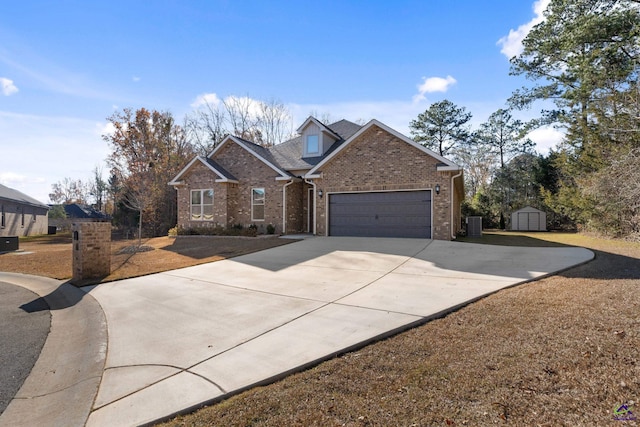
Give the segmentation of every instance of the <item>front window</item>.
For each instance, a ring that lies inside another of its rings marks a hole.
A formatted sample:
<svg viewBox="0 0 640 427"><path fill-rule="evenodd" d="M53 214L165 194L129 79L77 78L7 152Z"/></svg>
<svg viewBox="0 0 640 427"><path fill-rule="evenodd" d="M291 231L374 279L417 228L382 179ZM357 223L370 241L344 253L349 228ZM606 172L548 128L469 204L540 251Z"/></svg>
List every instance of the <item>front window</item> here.
<svg viewBox="0 0 640 427"><path fill-rule="evenodd" d="M6 223L5 214L5 209L3 204L0 208L0 227L3 228L4 228Z"/></svg>
<svg viewBox="0 0 640 427"><path fill-rule="evenodd" d="M307 135L306 146L306 150L307 154L319 154L320 150L319 149L319 139L318 135Z"/></svg>
<svg viewBox="0 0 640 427"><path fill-rule="evenodd" d="M191 190L191 220L202 221L209 221L213 220L213 196L214 194L213 189L204 189L202 190Z"/></svg>
<svg viewBox="0 0 640 427"><path fill-rule="evenodd" d="M265 188L253 188L252 191L251 208L252 206L252 221L263 221L265 218Z"/></svg>

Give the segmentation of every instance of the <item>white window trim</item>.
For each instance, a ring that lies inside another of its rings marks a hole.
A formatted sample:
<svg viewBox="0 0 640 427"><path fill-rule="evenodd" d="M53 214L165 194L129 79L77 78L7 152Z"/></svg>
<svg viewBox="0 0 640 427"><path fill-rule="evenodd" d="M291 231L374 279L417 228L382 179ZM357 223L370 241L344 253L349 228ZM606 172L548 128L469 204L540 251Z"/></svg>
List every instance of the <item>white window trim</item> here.
<svg viewBox="0 0 640 427"><path fill-rule="evenodd" d="M251 221L254 222L265 221L266 213L266 192L264 187L253 187L255 188L251 188ZM263 210L263 218L261 219L256 219L254 215L254 200L253 193L254 195L254 190L262 190L264 197L262 202Z"/></svg>
<svg viewBox="0 0 640 427"><path fill-rule="evenodd" d="M321 145L322 141L320 135L316 134L308 134L310 135L306 135L304 143L305 156L311 157L312 156L319 156L321 153ZM315 151L309 151L309 143L308 141L310 136L315 136L317 139L317 150Z"/></svg>
<svg viewBox="0 0 640 427"><path fill-rule="evenodd" d="M214 221L214 216L212 212L211 217L206 219L203 211L205 206L209 206L209 204L204 204L204 192L212 191L212 201L210 205L213 211L214 202L215 198L215 194L214 189L211 188L207 189L194 189L190 190L189 219L191 221ZM201 203L194 206L200 206L200 218L193 218L193 206L194 208L193 199L193 192L200 192L200 197Z"/></svg>

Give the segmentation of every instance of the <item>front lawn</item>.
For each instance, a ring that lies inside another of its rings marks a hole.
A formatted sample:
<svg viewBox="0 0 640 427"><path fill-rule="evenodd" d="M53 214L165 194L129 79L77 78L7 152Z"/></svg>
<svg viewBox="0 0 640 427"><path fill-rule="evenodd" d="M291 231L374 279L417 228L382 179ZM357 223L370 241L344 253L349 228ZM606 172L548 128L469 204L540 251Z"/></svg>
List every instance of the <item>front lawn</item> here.
<svg viewBox="0 0 640 427"><path fill-rule="evenodd" d="M102 280L103 282L133 277L175 269L232 257L289 243L293 241L272 236L251 238L202 236L181 236L177 237L160 237L142 240L143 246L150 250L138 252L130 250L138 244L138 240L115 240L111 242L111 274ZM50 235L21 238L19 243L20 251L0 254L0 271L39 275L59 279L68 279L72 277L72 242L70 233Z"/></svg>

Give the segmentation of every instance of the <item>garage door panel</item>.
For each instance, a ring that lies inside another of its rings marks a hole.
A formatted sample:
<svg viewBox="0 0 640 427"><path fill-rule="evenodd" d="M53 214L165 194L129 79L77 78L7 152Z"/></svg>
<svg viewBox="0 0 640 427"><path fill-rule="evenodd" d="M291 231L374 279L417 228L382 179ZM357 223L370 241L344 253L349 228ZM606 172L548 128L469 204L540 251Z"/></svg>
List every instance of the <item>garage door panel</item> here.
<svg viewBox="0 0 640 427"><path fill-rule="evenodd" d="M431 238L431 191L409 191L407 192L351 193L333 194L329 195L329 234L335 236L395 237L412 237Z"/></svg>

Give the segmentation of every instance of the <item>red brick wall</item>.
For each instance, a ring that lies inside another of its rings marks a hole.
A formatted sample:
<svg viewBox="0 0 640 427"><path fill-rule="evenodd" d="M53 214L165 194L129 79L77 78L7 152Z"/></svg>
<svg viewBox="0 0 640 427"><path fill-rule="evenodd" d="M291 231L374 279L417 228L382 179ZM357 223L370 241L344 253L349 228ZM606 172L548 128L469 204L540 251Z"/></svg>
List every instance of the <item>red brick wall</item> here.
<svg viewBox="0 0 640 427"><path fill-rule="evenodd" d="M110 274L111 258L111 224L108 222L74 222L72 226L73 239L72 244L72 283L79 284L88 279L104 278Z"/></svg>
<svg viewBox="0 0 640 427"><path fill-rule="evenodd" d="M386 191L406 189L434 189L436 184L440 184L440 194L432 193L433 224L432 235L433 239L450 240L451 236L450 188L452 172L437 172L437 165L439 161L391 134L376 126L372 126L333 158L321 169L323 178L315 180L318 189L322 189L325 195L332 192L367 191ZM326 235L328 210L326 205L327 195L317 201L316 218L318 235Z"/></svg>
<svg viewBox="0 0 640 427"><path fill-rule="evenodd" d="M202 163L196 162L183 178L186 183L178 188L178 226L189 227L204 225L205 221L190 221L190 190L214 188L214 220L208 224L216 223L226 226L241 224L245 226L256 224L260 232L266 232L266 227L269 223L274 225L278 234L282 231L282 187L286 181L275 181L279 174L260 160L235 143L229 142L216 153L214 160L240 181L236 183L216 183L217 175ZM265 219L261 221L251 221L251 188L265 188Z"/></svg>
<svg viewBox="0 0 640 427"><path fill-rule="evenodd" d="M286 233L298 233L303 231L304 223L304 215L305 211L303 208L303 188L304 186L302 181L298 181L287 186L286 191L286 198L287 202L286 213Z"/></svg>

